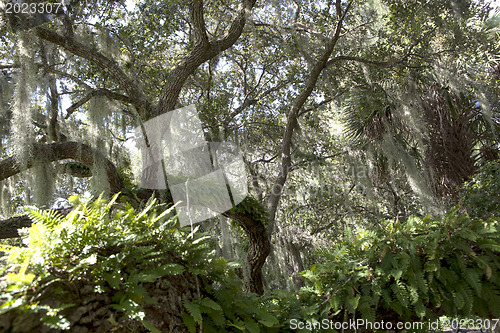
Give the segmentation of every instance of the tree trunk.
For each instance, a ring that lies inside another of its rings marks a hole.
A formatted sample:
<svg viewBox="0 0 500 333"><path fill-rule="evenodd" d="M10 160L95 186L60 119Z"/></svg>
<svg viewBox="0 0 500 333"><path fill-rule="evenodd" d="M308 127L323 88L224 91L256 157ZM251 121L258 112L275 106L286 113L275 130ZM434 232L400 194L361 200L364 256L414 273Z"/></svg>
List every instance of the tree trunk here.
<svg viewBox="0 0 500 333"><path fill-rule="evenodd" d="M270 252L270 242L264 224L260 221L255 219L249 214L236 213L232 211L227 211L224 215L238 222L244 230L249 240L250 245L247 254L245 272L244 276L245 288L247 291L256 293L260 295L264 294L264 287L262 273L262 267L264 264L266 259Z"/></svg>
<svg viewBox="0 0 500 333"><path fill-rule="evenodd" d="M288 251L291 259L291 266L292 270L291 273L293 282L296 290L300 290L305 284L305 280L302 276L298 275L300 272L304 271L304 267L300 252L294 242L290 240L286 240L287 244Z"/></svg>
<svg viewBox="0 0 500 333"><path fill-rule="evenodd" d="M341 6L341 0L336 0L337 22L333 35L327 42L324 50L319 58L312 68L309 74L305 85L300 93L292 103L287 118L287 122L284 133L281 154L281 169L271 191L269 202L270 221L269 226L270 235L274 232L276 215L280 200L292 163L291 149L293 133L297 126L300 111L307 100L314 90L320 75L326 67L329 59L340 37L344 18L348 11L349 5L343 12Z"/></svg>

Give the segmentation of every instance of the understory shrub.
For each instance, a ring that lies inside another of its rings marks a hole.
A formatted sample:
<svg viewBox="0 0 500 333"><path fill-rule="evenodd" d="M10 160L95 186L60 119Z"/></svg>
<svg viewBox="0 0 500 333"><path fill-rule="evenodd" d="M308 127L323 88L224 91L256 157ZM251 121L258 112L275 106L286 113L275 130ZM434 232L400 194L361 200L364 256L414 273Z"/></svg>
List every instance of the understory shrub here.
<svg viewBox="0 0 500 333"><path fill-rule="evenodd" d="M189 227L180 228L172 210L150 200L141 211L115 202L116 197L109 202L100 198L93 202L74 202L75 209L65 218L54 213L30 209L29 213L36 223L24 232L24 246L1 246L6 264L2 269L0 280L0 332L57 332L67 330L74 332L165 332L269 332L312 331L295 329L291 319L317 325L325 319L340 323L361 318L371 322L422 321L436 320L439 316L500 318L500 227L496 218L481 219L458 213L458 208L438 217L412 217L403 222L386 222L376 227L347 232L336 247L320 251L318 263L302 273L307 285L297 293L283 292L269 292L265 297L242 292L241 283L233 270L239 265L215 256L207 235Z"/></svg>
<svg viewBox="0 0 500 333"><path fill-rule="evenodd" d="M470 216L485 218L499 214L500 210L500 166L499 162L493 161L482 166L469 182L467 182L462 186L460 196L460 204L466 209Z"/></svg>
<svg viewBox="0 0 500 333"><path fill-rule="evenodd" d="M74 197L75 208L66 218L52 212L29 209L29 214L35 223L24 232L23 238L26 246L2 246L7 265L2 268L0 284L0 331L19 332L55 332L67 330L74 332L163 332L167 331L180 332L244 332L277 331L277 319L266 311L258 295L242 292L240 282L234 272L233 264L215 256L207 240L208 236L188 227L181 229L171 208L156 204L152 198L139 212L129 205L116 203L117 195L109 202L100 198L93 202L81 202Z"/></svg>
<svg viewBox="0 0 500 333"><path fill-rule="evenodd" d="M340 322L359 319L374 322L423 321L436 320L442 316L469 318L500 318L500 227L497 219L492 217L486 220L472 218L465 214L459 214L457 208L442 216L421 218L413 217L402 223L387 222L383 225L367 230L348 231L341 242L334 248L320 251L320 262L301 274L307 282L296 297L278 296L267 306L284 322L294 318L310 324L318 324L324 319Z"/></svg>

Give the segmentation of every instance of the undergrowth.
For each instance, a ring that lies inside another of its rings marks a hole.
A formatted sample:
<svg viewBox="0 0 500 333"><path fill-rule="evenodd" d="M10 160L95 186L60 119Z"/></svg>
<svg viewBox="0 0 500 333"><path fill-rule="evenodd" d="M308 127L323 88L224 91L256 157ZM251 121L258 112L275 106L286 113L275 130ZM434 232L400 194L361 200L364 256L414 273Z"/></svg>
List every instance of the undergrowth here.
<svg viewBox="0 0 500 333"><path fill-rule="evenodd" d="M283 322L296 318L311 324L318 323L325 319L341 322L360 319L372 322L424 321L435 320L442 316L466 318L500 318L500 227L497 219L480 220L458 212L456 208L443 216L422 218L412 217L403 223L386 222L385 225L367 230L347 231L342 242L333 248L319 251L318 263L302 274L308 284L298 292L297 297L289 297L286 293L276 298L269 305Z"/></svg>
<svg viewBox="0 0 500 333"><path fill-rule="evenodd" d="M166 297L175 289L175 283L182 283L177 295L184 295L178 312L163 315L181 318L185 330L192 332L199 331L258 332L277 325L277 319L263 308L257 295L242 293L240 281L234 273L233 265L222 258L217 258L208 246L207 235L197 232L196 228L180 228L173 211L150 200L141 211L137 211L129 205L118 204L116 195L109 203L101 198L93 202L80 202L74 197L75 208L68 216L63 217L51 212L29 209L28 213L35 222L31 228L25 230L23 238L27 246L19 247L2 245L1 251L7 254L7 264L2 271L0 317L10 314L13 318L10 329L14 332L22 330L21 325L16 329L16 318L24 317L26 313L36 314L45 325L55 330L73 330L78 323L73 319L77 307L84 308L88 301L80 300L78 290L90 287L94 294L106 295L104 302L106 309L103 320L109 329L118 328L133 331L139 329L133 322L140 322L144 331L160 332L168 327L148 319L155 317L147 311L158 301L152 291L161 283ZM40 294L58 295L59 302L47 302ZM166 301L170 307L176 303L176 299Z"/></svg>
<svg viewBox="0 0 500 333"><path fill-rule="evenodd" d="M306 280L306 286L296 293L272 291L263 296L242 292L241 283L234 271L237 265L215 256L207 235L189 227L181 228L172 210L151 200L139 211L126 204L118 204L115 197L109 202L100 198L93 202L81 202L74 197L74 210L66 217L35 209L27 210L35 223L23 233L24 246L2 245L1 249L5 254L0 283L0 331L7 320L11 332L41 331L36 323L52 330L73 330L82 325L92 326L92 331L103 332L107 330L162 332L173 328L177 332L279 332L294 331L290 325L292 319L314 324L326 319L340 322L362 318L369 322L424 321L435 320L443 316L471 318L500 318L500 225L494 216L484 220L460 213L455 209L442 216L412 217L403 222L386 222L377 227L348 231L335 247L319 251L317 264L301 274ZM100 319L92 316L85 316L86 312L101 313Z"/></svg>

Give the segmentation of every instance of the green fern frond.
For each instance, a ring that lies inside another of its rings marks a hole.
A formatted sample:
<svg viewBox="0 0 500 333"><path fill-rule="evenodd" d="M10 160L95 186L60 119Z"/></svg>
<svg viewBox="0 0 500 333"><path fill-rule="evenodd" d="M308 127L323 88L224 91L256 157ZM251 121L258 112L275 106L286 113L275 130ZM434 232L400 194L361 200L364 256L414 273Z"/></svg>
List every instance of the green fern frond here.
<svg viewBox="0 0 500 333"><path fill-rule="evenodd" d="M197 324L201 324L202 322L202 316L201 311L199 305L194 302L183 301L183 304L185 308Z"/></svg>
<svg viewBox="0 0 500 333"><path fill-rule="evenodd" d="M185 313L182 313L182 319L184 324L190 333L196 333L196 323L192 316L187 313L183 312Z"/></svg>
<svg viewBox="0 0 500 333"><path fill-rule="evenodd" d="M408 307L409 299L408 293L405 288L404 284L399 281L397 281L393 284L392 284L391 288L400 304L404 307Z"/></svg>
<svg viewBox="0 0 500 333"><path fill-rule="evenodd" d="M36 223L40 223L47 227L51 229L62 222L63 218L59 212L52 210L43 210L36 208L29 208L28 213L29 217Z"/></svg>
<svg viewBox="0 0 500 333"><path fill-rule="evenodd" d="M478 296L480 296L482 287L481 284L480 277L476 269L472 268L467 268L463 274L463 276L465 280L475 291Z"/></svg>
<svg viewBox="0 0 500 333"><path fill-rule="evenodd" d="M206 297L203 297L199 302L201 306L212 309L213 310L222 312L222 309L219 304L218 304L211 299Z"/></svg>

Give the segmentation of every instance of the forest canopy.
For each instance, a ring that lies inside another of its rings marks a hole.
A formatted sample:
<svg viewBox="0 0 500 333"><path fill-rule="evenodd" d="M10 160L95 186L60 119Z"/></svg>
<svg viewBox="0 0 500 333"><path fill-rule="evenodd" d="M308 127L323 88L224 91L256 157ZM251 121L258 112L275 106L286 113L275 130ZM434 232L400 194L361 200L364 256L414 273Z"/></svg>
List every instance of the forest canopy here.
<svg viewBox="0 0 500 333"><path fill-rule="evenodd" d="M0 250L3 254L0 283L0 329L26 333L31 330L132 331L293 331L291 319L312 325L326 319L340 322L359 317L370 321L429 321L447 318L498 319L500 299L500 230L498 225L500 177L500 8L497 2L482 0L346 0L221 0L112 0L23 1L0 0Z"/></svg>

